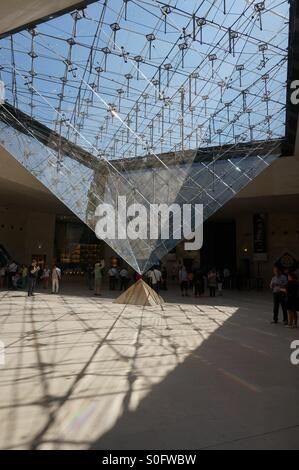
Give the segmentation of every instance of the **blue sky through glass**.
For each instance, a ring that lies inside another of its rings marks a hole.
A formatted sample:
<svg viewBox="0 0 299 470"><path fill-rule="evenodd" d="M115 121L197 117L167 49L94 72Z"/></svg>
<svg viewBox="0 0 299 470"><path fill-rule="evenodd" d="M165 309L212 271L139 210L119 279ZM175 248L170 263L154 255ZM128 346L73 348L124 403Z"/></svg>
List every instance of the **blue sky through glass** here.
<svg viewBox="0 0 299 470"><path fill-rule="evenodd" d="M3 67L2 76L5 83L7 100L28 114L94 154L98 151L110 159L215 145L231 144L246 141L278 138L284 135L288 28L288 1L266 1L260 12L258 6L264 3L241 0L194 1L169 1L170 12L163 10L163 3L154 0L128 1L126 14L124 0L102 1L87 7L82 14L67 14L39 25L34 31L24 31L0 41ZM111 26L116 23L119 29L114 33Z"/></svg>

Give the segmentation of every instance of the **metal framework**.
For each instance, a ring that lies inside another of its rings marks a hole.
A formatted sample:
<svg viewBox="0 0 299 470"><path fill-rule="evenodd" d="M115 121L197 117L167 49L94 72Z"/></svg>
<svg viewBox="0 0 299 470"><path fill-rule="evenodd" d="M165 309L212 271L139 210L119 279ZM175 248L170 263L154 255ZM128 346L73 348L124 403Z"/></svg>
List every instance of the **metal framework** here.
<svg viewBox="0 0 299 470"><path fill-rule="evenodd" d="M200 202L204 204L205 217L210 216L281 153L281 142L285 135L288 26L288 2L238 0L188 1L188 9L183 1L163 3L157 0L100 0L82 9L76 10L1 40L1 77L6 86L6 101L1 112L2 142L31 171L91 227L95 225L94 212L99 202L116 203L118 195L126 195L133 201L150 205L154 202ZM169 251L176 242L137 240L133 243L108 239L109 244L138 271L143 271Z"/></svg>

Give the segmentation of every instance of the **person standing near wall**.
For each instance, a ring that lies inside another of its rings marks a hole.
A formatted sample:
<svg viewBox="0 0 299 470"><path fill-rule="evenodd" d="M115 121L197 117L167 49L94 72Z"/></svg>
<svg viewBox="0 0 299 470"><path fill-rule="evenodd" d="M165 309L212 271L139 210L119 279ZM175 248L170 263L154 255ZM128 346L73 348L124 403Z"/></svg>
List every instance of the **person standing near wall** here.
<svg viewBox="0 0 299 470"><path fill-rule="evenodd" d="M35 259L33 259L31 265L29 266L28 273L28 296L33 296L34 294L34 289L36 285L37 276L40 269Z"/></svg>
<svg viewBox="0 0 299 470"><path fill-rule="evenodd" d="M274 266L273 271L274 276L272 278L270 283L270 287L273 293L273 320L270 322L276 324L278 323L279 307L280 305L283 313L283 321L286 326L288 321L286 302L286 292L285 290L288 282L287 277L277 266Z"/></svg>
<svg viewBox="0 0 299 470"><path fill-rule="evenodd" d="M52 294L57 294L59 293L59 289L61 276L61 272L60 268L57 267L55 263L52 270Z"/></svg>
<svg viewBox="0 0 299 470"><path fill-rule="evenodd" d="M105 263L103 259L102 260L96 263L94 267L95 285L95 295L98 296L102 296L101 291L103 274L103 270L105 266Z"/></svg>

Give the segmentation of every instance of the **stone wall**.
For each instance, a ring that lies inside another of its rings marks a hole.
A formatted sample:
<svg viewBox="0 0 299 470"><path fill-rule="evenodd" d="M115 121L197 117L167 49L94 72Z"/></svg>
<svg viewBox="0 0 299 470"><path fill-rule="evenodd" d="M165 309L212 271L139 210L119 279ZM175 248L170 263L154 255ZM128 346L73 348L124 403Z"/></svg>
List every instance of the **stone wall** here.
<svg viewBox="0 0 299 470"><path fill-rule="evenodd" d="M267 282L272 273L272 267L283 254L287 252L292 255L295 259L299 260L299 214L289 213L268 213L268 228L267 232L268 252L267 261L258 261L254 260L253 245L253 214L247 214L238 217L236 221L237 243L237 265L240 270L244 259L250 260L250 270L252 276L261 276Z"/></svg>
<svg viewBox="0 0 299 470"><path fill-rule="evenodd" d="M36 212L16 207L0 207L0 244L4 246L10 255L20 263L30 263L32 255L46 255L46 259L47 263L51 263L53 259L54 240L55 232L55 214Z"/></svg>

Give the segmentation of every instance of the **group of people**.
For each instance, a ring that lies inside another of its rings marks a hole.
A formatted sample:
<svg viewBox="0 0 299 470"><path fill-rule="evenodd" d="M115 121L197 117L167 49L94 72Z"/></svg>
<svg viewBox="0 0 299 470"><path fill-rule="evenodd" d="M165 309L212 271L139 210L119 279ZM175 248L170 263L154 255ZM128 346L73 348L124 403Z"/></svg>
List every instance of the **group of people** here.
<svg viewBox="0 0 299 470"><path fill-rule="evenodd" d="M0 266L0 288L6 287L11 290L22 289L28 291L28 296L33 296L36 287L41 286L47 290L51 284L53 294L59 294L61 275L61 269L54 263L51 269L47 265L43 267L38 264L37 260L33 259L30 265L19 264L13 260L7 264ZM299 305L299 286L296 274L292 272L285 273L276 265L273 271L273 276L270 283L270 287L273 293L273 318L272 323L278 323L279 313L281 307L284 325L289 328L297 328ZM182 296L193 295L198 297L203 295L207 286L210 297L215 297L217 292L221 297L223 288L230 274L228 269L223 270L212 269L205 275L201 269L197 268L189 270L182 264L178 270L178 278ZM90 289L94 291L95 295L101 296L102 283L104 275L105 262L102 258L94 264L89 264L85 269L87 283ZM168 290L168 273L165 266L161 267L156 265L144 274L144 279L158 294L160 290ZM109 289L124 291L128 288L130 281L129 270L125 267L119 268L112 266L108 269ZM176 276L172 270L171 278L175 280ZM135 282L143 276L135 275Z"/></svg>
<svg viewBox="0 0 299 470"><path fill-rule="evenodd" d="M167 270L165 266L161 267L159 265L155 265L149 270L145 273L144 278L145 280L155 292L159 293L160 290L164 290L164 291L168 290L168 274Z"/></svg>
<svg viewBox="0 0 299 470"><path fill-rule="evenodd" d="M205 276L201 268L187 269L185 265L180 265L176 273L172 268L171 275L171 279L174 283L178 279L182 296L194 295L195 297L199 297L203 295L207 285L211 297L215 297L218 291L218 295L222 295L222 289L224 281L228 276L230 272L224 274L221 270L211 269ZM155 266L145 273L144 280L157 292L168 289L168 273L166 267Z"/></svg>
<svg viewBox="0 0 299 470"><path fill-rule="evenodd" d="M222 271L214 268L209 271L206 276L200 268L196 268L192 270L187 270L183 264L179 270L179 275L180 287L182 296L188 296L192 294L196 297L200 297L204 294L206 286L208 287L209 291L210 297L215 297L217 292L221 297L222 293L224 279L224 275Z"/></svg>
<svg viewBox="0 0 299 470"><path fill-rule="evenodd" d="M131 276L129 271L126 266L118 267L114 266L110 266L107 272L109 290L114 291L125 291L129 286L132 279L135 282L142 278L157 292L161 290L167 290L167 271L165 267L161 268L159 266L155 266L148 271L142 276L137 273L133 276ZM101 295L97 290L97 286L101 283L104 277L103 270L105 266L104 260L94 266L91 263L87 266L85 271L86 275L86 282L90 290L93 290L95 284L95 291L96 295ZM97 266L100 266L100 271L97 270Z"/></svg>
<svg viewBox="0 0 299 470"><path fill-rule="evenodd" d="M283 318L283 322L287 328L296 328L298 322L299 300L299 287L296 274L293 272L284 273L279 267L275 266L273 270L273 276L270 283L270 287L273 293L273 318L272 323L277 324L279 316L279 307L281 307Z"/></svg>
<svg viewBox="0 0 299 470"><path fill-rule="evenodd" d="M35 288L41 285L44 289L48 289L51 281L52 293L57 294L59 290L61 275L61 269L54 263L51 269L47 266L42 267L38 264L37 260L33 259L31 264L28 266L24 264L19 264L14 260L10 261L8 264L0 266L0 288L6 287L11 290L23 289L28 291L28 296L33 296Z"/></svg>
<svg viewBox="0 0 299 470"><path fill-rule="evenodd" d="M112 290L117 290L124 291L128 288L130 281L130 277L128 269L125 267L118 268L116 267L111 267L108 271L109 283L109 289Z"/></svg>
<svg viewBox="0 0 299 470"><path fill-rule="evenodd" d="M102 258L102 260L98 260L95 264L89 263L85 269L85 273L86 283L89 288L89 290L94 290L94 294L98 296L101 296L102 283L103 277L103 270L105 266L105 262Z"/></svg>
<svg viewBox="0 0 299 470"><path fill-rule="evenodd" d="M101 295L101 291L104 274L105 262L103 259L94 264L90 263L88 264L85 271L86 277L86 282L90 290L94 290L96 295ZM128 288L130 280L129 272L126 267L117 268L119 267L110 266L108 270L109 290L115 291L116 290L124 291Z"/></svg>

